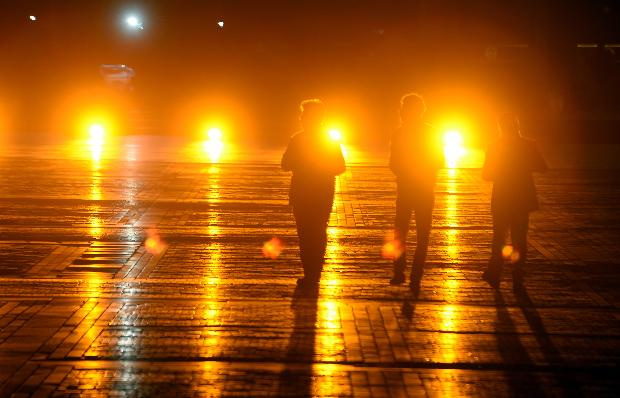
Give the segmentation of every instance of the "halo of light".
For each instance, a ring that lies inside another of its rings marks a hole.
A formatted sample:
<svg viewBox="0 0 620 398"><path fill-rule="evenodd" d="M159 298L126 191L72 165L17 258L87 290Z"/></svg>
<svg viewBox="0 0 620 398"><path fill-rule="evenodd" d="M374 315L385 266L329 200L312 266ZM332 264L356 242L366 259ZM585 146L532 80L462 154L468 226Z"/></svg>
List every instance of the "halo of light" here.
<svg viewBox="0 0 620 398"><path fill-rule="evenodd" d="M134 15L130 15L125 18L125 22L127 26L131 29L137 30L141 30L144 28L143 23L138 16Z"/></svg>
<svg viewBox="0 0 620 398"><path fill-rule="evenodd" d="M207 135L210 140L217 140L217 141L221 140L222 136L222 130L216 127L213 127L208 130Z"/></svg>
<svg viewBox="0 0 620 398"><path fill-rule="evenodd" d="M104 138L105 134L105 129L103 125L96 123L98 124L91 124L88 129L88 131L89 135L92 140L101 140Z"/></svg>
<svg viewBox="0 0 620 398"><path fill-rule="evenodd" d="M134 27L134 28L139 26L139 21L137 17L135 16L129 16L126 18L126 22L130 27Z"/></svg>
<svg viewBox="0 0 620 398"><path fill-rule="evenodd" d="M264 257L272 259L276 259L281 253L283 249L283 243L278 237L274 237L268 241L264 242L262 249L262 253Z"/></svg>
<svg viewBox="0 0 620 398"><path fill-rule="evenodd" d="M342 135L341 131L335 128L333 128L328 130L328 134L331 140L335 141L336 142L340 142L342 139Z"/></svg>
<svg viewBox="0 0 620 398"><path fill-rule="evenodd" d="M447 167L451 169L456 168L459 160L466 152L463 146L463 137L460 131L453 129L451 129L446 131L443 137L444 145L444 154L446 162Z"/></svg>
<svg viewBox="0 0 620 398"><path fill-rule="evenodd" d="M400 257L403 253L403 247L400 241L395 239L385 241L385 243L382 248L382 257L386 259L394 260Z"/></svg>

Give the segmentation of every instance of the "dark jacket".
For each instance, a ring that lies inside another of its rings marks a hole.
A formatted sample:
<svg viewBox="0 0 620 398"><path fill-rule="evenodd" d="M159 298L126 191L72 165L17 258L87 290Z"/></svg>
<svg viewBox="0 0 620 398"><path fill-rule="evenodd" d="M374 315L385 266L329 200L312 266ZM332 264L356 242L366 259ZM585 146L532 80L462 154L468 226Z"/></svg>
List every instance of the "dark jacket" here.
<svg viewBox="0 0 620 398"><path fill-rule="evenodd" d="M313 134L303 131L293 135L282 158L281 165L283 170L293 172L290 191L290 204L294 206L302 205L328 205L331 209L335 187L335 177L345 171L345 163L340 144L329 139L327 134Z"/></svg>
<svg viewBox="0 0 620 398"><path fill-rule="evenodd" d="M421 123L409 128L399 127L392 136L389 165L397 180L399 194L408 193L415 195L433 196L437 171L444 166L444 158L442 149L434 128L429 123Z"/></svg>
<svg viewBox="0 0 620 398"><path fill-rule="evenodd" d="M486 154L482 175L484 179L493 182L491 206L493 212L504 214L529 212L538 209L538 204L535 186L532 176L532 172L543 172L547 170L547 164L537 148L535 141L521 137L510 139L500 139L490 144Z"/></svg>

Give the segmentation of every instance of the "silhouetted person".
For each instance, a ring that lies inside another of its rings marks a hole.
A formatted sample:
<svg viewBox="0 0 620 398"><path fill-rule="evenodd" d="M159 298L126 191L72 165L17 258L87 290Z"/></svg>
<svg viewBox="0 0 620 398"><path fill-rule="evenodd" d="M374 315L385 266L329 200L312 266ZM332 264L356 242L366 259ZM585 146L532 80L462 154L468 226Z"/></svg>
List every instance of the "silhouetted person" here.
<svg viewBox="0 0 620 398"><path fill-rule="evenodd" d="M518 118L512 114L504 114L499 118L498 125L500 133L499 138L489 146L482 172L482 177L486 180L493 182L491 205L493 221L493 230L492 253L488 268L483 274L483 279L495 288L499 287L504 260L502 253L508 229L510 231L513 248L512 258L514 262L513 275L513 284L515 288L522 288L524 275L523 267L527 259L527 235L529 220L529 213L537 209L538 205L535 186L532 176L532 172L544 172L547 168L546 163L532 140L522 137L520 133L520 124Z"/></svg>
<svg viewBox="0 0 620 398"><path fill-rule="evenodd" d="M427 253L432 222L432 213L434 205L434 189L437 170L443 166L444 158L433 127L424 121L426 107L423 97L417 94L407 94L401 98L401 125L393 135L391 142L390 167L397 180L397 190L395 228L395 240L401 245L402 253L394 262L394 273L390 283L394 285L402 284L405 279L406 257L406 242L411 217L414 212L417 232L417 243L410 280L412 288L416 288L420 281Z"/></svg>
<svg viewBox="0 0 620 398"><path fill-rule="evenodd" d="M283 170L293 172L290 190L290 201L295 219L300 243L300 255L304 270L304 277L296 281L300 287L312 287L318 284L323 266L327 239L326 230L332 208L335 190L335 177L345 171L345 164L340 145L330 139L324 127L325 106L319 99L304 100L300 105L301 111L300 119L303 130L293 135L283 156L281 164Z"/></svg>

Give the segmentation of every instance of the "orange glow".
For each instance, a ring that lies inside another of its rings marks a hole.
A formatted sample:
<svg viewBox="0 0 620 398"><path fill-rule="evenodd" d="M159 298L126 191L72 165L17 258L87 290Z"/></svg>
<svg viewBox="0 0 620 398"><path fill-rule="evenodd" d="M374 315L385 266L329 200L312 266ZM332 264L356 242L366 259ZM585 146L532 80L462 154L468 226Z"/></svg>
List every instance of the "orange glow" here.
<svg viewBox="0 0 620 398"><path fill-rule="evenodd" d="M394 260L400 257L403 253L403 246L399 240L394 239L388 241L383 245L382 250L382 257L386 259Z"/></svg>
<svg viewBox="0 0 620 398"><path fill-rule="evenodd" d="M91 159L95 162L100 162L102 153L104 145L105 129L102 124L93 124L89 126L88 131L89 136L88 143L89 148L91 153Z"/></svg>
<svg viewBox="0 0 620 398"><path fill-rule="evenodd" d="M509 260L512 264L518 261L520 257L518 250L514 249L515 248L511 245L505 245L502 250L502 256L505 260Z"/></svg>
<svg viewBox="0 0 620 398"><path fill-rule="evenodd" d="M207 134L208 139L203 143L203 148L205 152L209 157L211 163L215 163L219 162L223 152L224 148L224 144L222 141L222 130L216 127L212 127L208 129Z"/></svg>
<svg viewBox="0 0 620 398"><path fill-rule="evenodd" d="M220 141L222 137L222 133L221 129L217 128L218 127L213 127L208 130L207 135L210 141L211 140Z"/></svg>
<svg viewBox="0 0 620 398"><path fill-rule="evenodd" d="M145 248L150 254L157 255L161 254L167 247L166 243L162 240L157 232L153 230L148 230L147 235L148 237L145 242Z"/></svg>
<svg viewBox="0 0 620 398"><path fill-rule="evenodd" d="M333 129L329 129L328 132L329 138L333 141L338 142L342 141L343 136L340 130L335 128L331 128Z"/></svg>
<svg viewBox="0 0 620 398"><path fill-rule="evenodd" d="M446 166L451 169L456 168L460 158L466 154L466 150L463 146L463 137L460 131L451 129L445 132L443 137L444 143L444 154L446 162Z"/></svg>
<svg viewBox="0 0 620 398"><path fill-rule="evenodd" d="M502 255L504 259L509 259L511 256L513 252L513 247L510 245L505 245L502 249Z"/></svg>
<svg viewBox="0 0 620 398"><path fill-rule="evenodd" d="M263 244L262 251L264 257L272 259L276 259L281 253L283 249L283 244L281 240L274 236L273 238Z"/></svg>
<svg viewBox="0 0 620 398"><path fill-rule="evenodd" d="M104 143L103 142L103 141L105 134L105 128L100 124L94 124L90 125L88 130L90 139L89 142L95 145Z"/></svg>

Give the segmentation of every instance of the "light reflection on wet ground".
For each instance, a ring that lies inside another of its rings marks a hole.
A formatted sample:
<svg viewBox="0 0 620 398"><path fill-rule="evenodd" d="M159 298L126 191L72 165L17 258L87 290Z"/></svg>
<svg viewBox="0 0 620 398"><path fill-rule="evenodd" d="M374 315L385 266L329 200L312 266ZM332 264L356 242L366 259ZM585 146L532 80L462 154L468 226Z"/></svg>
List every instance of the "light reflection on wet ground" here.
<svg viewBox="0 0 620 398"><path fill-rule="evenodd" d="M440 172L428 264L417 300L406 288L388 287L390 265L379 252L393 219L394 184L383 155L348 150L354 164L338 179L336 199L328 233L327 260L318 297L293 298L295 278L301 274L293 220L287 205L288 175L278 170L280 151L251 153L223 149L221 163L212 164L210 155L187 155L205 147L167 138L126 138L124 149L109 157L89 148L70 157L65 147L6 149L0 165L0 395L10 392L96 393L141 391L145 395L314 395L321 396L484 395L501 396L574 389L611 395L618 385L610 376L618 361L618 282L617 212L610 212L620 191L620 181L614 173L555 170L538 179L544 211L533 215L527 298L513 295L508 277L498 298L478 277L490 253L489 185L481 181L477 169L445 169ZM262 257L261 245L273 236L284 240L284 252L275 260ZM146 244L155 235L162 246Z"/></svg>

